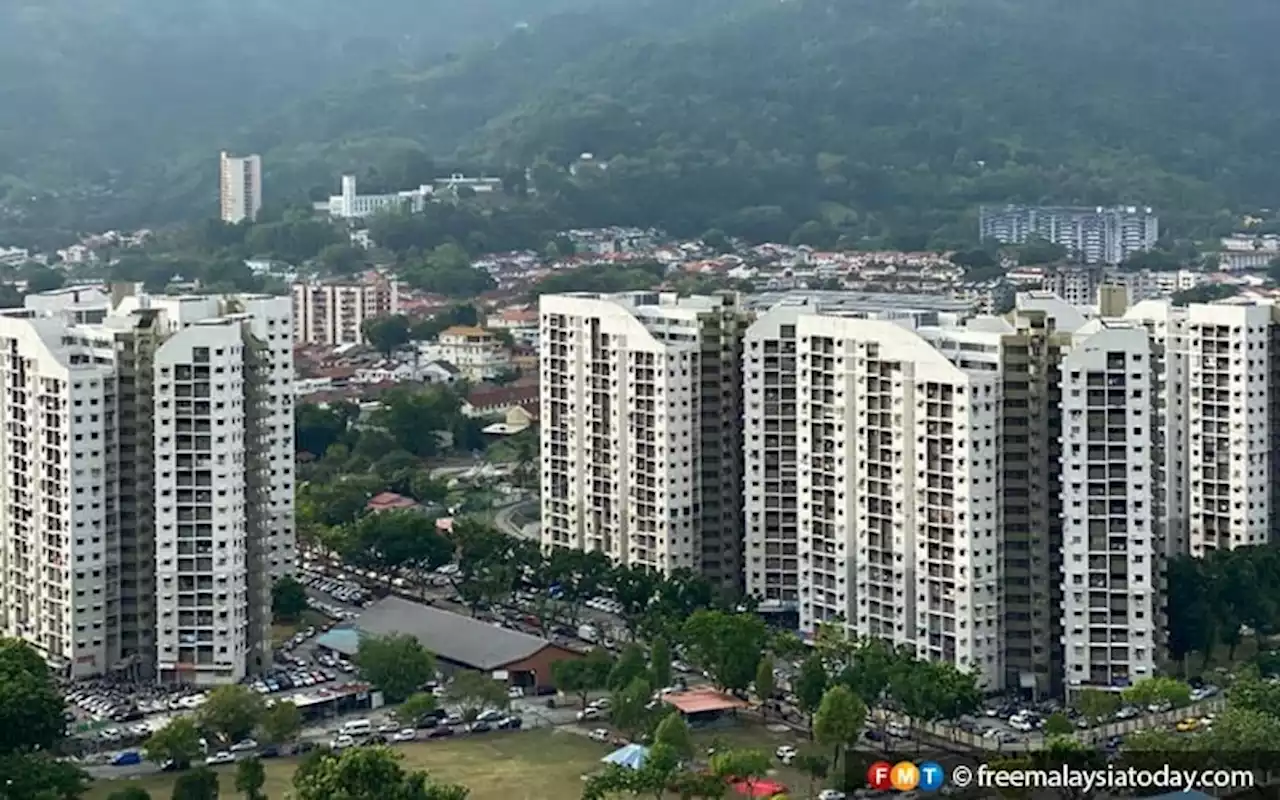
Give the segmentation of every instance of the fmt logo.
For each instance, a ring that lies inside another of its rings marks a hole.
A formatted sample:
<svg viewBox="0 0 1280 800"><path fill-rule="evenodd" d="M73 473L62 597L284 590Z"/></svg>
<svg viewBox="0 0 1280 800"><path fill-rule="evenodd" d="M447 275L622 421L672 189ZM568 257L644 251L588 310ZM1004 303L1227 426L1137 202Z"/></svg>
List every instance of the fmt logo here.
<svg viewBox="0 0 1280 800"><path fill-rule="evenodd" d="M871 788L881 791L891 790L908 791L917 789L927 792L938 791L946 781L942 767L935 762L924 762L918 765L905 761L894 764L884 761L872 763L867 772L867 782Z"/></svg>

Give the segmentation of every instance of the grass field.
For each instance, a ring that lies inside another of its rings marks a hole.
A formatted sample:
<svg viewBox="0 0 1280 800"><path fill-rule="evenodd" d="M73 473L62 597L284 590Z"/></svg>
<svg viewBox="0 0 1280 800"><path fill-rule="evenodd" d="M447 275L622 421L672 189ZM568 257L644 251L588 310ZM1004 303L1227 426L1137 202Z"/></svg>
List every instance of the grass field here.
<svg viewBox="0 0 1280 800"><path fill-rule="evenodd" d="M545 729L519 733L497 734L396 746L407 768L423 770L442 782L457 782L471 788L469 800L572 800L580 796L582 787L581 775L599 768L600 759L613 749L575 733ZM695 741L701 746L762 749L771 755L775 747L785 743L806 748L794 735L772 732L758 726L743 726L696 733ZM130 785L149 790L154 800L169 798L173 775L156 775L137 780L99 780L93 786L84 800L104 800L112 792ZM296 763L294 759L264 760L267 774L265 793L274 800L286 797ZM798 772L784 768L774 777L797 791L808 787L808 780ZM233 793L234 767L218 767L222 795L229 796Z"/></svg>
<svg viewBox="0 0 1280 800"><path fill-rule="evenodd" d="M470 800L547 800L551 798L575 798L581 795L581 774L597 767L601 757L610 749L579 735L547 730L482 736L396 746L407 768L426 771L436 780L461 783L471 789ZM96 782L84 800L104 800L112 792L127 786L137 786L149 791L156 800L169 798L173 775L155 775L137 780L101 780ZM296 763L296 759L273 759L264 761L267 775L265 790L267 796L276 800L286 797ZM234 766L219 767L221 795L234 795Z"/></svg>

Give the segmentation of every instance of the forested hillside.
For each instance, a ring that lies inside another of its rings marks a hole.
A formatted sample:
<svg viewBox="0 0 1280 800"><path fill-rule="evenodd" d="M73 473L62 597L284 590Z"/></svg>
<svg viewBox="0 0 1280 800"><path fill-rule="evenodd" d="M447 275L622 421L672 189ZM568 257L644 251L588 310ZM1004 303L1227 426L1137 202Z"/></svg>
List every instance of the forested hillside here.
<svg viewBox="0 0 1280 800"><path fill-rule="evenodd" d="M604 0L385 0L369 3L323 0L8 0L0 4L0 202L56 191L43 210L58 211L83 194L79 212L125 201L127 215L148 215L148 195L171 190L175 197L155 197L157 208L189 191L200 196L200 208L211 208L212 196L188 174L202 158L206 173L221 147L237 146L241 134L300 98L359 81L376 81L403 69L421 69L477 45L489 44L545 14L594 5Z"/></svg>
<svg viewBox="0 0 1280 800"><path fill-rule="evenodd" d="M773 220L779 233L811 219L802 237L818 241L864 237L907 245L929 240L941 245L974 235L971 209L980 202L1150 203L1187 228L1202 229L1226 207L1274 206L1280 184L1280 112L1271 100L1280 86L1280 54L1263 32L1280 22L1280 3L1245 0L1222 6L1192 0L805 0L770 4L755 14L674 42L632 41L586 60L535 97L491 121L477 149L516 163L544 154L559 162L585 150L615 161L603 180L611 190L594 194L582 210L680 227L756 228Z"/></svg>
<svg viewBox="0 0 1280 800"><path fill-rule="evenodd" d="M1280 51L1269 41L1280 20L1280 2L1257 0L1215 4L1197 0L634 0L601 10L581 0L583 11L535 20L494 44L456 50L456 55L334 79L330 63L311 77L331 88L246 115L230 144L265 153L270 193L279 197L325 191L341 171L378 169L391 182L431 169L426 159L520 172L532 163L541 201L573 222L655 224L686 234L709 228L823 244L948 245L973 238L975 205L982 202L1141 203L1155 205L1176 229L1198 233L1231 226L1232 212L1275 205L1280 178ZM208 206L213 175L206 161L228 127L180 119L184 144L204 140L184 161L153 159L167 169L121 187L135 216L190 215ZM592 152L610 168L571 182L558 170L582 152ZM405 7L380 24L426 37L428 13ZM118 6L159 0L115 0ZM504 4L508 21L519 3ZM315 65L301 58L298 73Z"/></svg>

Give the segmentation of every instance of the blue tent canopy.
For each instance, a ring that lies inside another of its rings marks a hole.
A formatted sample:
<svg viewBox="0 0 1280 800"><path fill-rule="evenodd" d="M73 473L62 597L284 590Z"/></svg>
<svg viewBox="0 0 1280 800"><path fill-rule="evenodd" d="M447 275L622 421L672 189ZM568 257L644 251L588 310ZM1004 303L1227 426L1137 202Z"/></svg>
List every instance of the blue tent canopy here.
<svg viewBox="0 0 1280 800"><path fill-rule="evenodd" d="M649 752L647 747L637 744L629 744L602 758L602 762L617 765L634 770L640 769L647 759Z"/></svg>

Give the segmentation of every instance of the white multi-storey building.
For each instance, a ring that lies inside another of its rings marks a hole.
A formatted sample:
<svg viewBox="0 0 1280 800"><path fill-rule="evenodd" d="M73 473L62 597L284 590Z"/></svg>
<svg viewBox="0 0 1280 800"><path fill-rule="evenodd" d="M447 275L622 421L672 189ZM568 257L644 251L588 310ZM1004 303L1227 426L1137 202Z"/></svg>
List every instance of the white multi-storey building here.
<svg viewBox="0 0 1280 800"><path fill-rule="evenodd" d="M1157 349L1156 374L1160 382L1157 414L1164 427L1157 433L1161 447L1157 461L1157 525L1166 529L1165 545L1170 555L1183 552L1199 557L1212 550L1267 543L1270 539L1272 504L1272 351L1275 329L1272 306L1219 303L1174 307L1167 301L1145 301L1128 310L1125 317L1145 323L1152 332Z"/></svg>
<svg viewBox="0 0 1280 800"><path fill-rule="evenodd" d="M415 213L421 212L434 197L435 189L432 185L423 185L416 189L380 194L359 194L357 190L357 178L353 175L344 175L341 179L340 195L331 195L327 203L318 204L318 209L326 211L334 219L358 220L386 211L406 210Z"/></svg>
<svg viewBox="0 0 1280 800"><path fill-rule="evenodd" d="M745 333L743 349L744 531L746 592L759 600L763 611L793 613L799 610L800 568L798 553L797 459L796 324L801 315L819 313L846 318L896 320L910 326L954 323L972 314L972 306L950 298L872 293L801 291L748 296L747 301L761 310Z"/></svg>
<svg viewBox="0 0 1280 800"><path fill-rule="evenodd" d="M0 349L3 353L4 400L0 414L8 491L0 498L0 632L28 640L71 675L156 674L163 680L204 685L236 681L265 664L270 618L270 581L293 567L293 451L291 314L288 297L146 297L122 290L100 306L100 323L77 322L93 310L67 295L33 298L29 308L0 313Z"/></svg>
<svg viewBox="0 0 1280 800"><path fill-rule="evenodd" d="M33 318L21 311L0 315L0 388L3 392L0 439L5 489L0 497L0 598L0 631L31 643L55 664L77 675L95 674L111 666L115 657L109 619L117 614L108 576L116 567L117 531L107 526L104 512L114 495L107 457L110 450L108 419L115 389L113 358L98 356L92 346L66 340L65 327L57 319Z"/></svg>
<svg viewBox="0 0 1280 800"><path fill-rule="evenodd" d="M219 186L220 190L220 217L223 222L234 223L256 220L262 206L262 183L261 158L257 155L238 157L222 151L220 158Z"/></svg>
<svg viewBox="0 0 1280 800"><path fill-rule="evenodd" d="M291 288L293 309L293 339L297 344L334 346L366 342L363 327L366 321L398 314L400 310L399 283L392 279L307 282L294 283Z"/></svg>
<svg viewBox="0 0 1280 800"><path fill-rule="evenodd" d="M545 545L601 551L618 563L646 566L665 572L681 568L697 570L728 586L741 582L741 390L740 355L745 316L730 298L638 293L631 295L545 295L540 298L540 327L542 462L542 540Z"/></svg>
<svg viewBox="0 0 1280 800"><path fill-rule="evenodd" d="M1141 679L1154 676L1162 639L1163 544L1155 524L1154 451L1159 441L1154 430L1157 378L1154 371L1152 335L1138 322L1123 320L1094 320L1076 331L1061 364L1062 463L1061 474L1063 566L1062 621L1066 689L1069 693L1088 687L1118 691Z"/></svg>
<svg viewBox="0 0 1280 800"><path fill-rule="evenodd" d="M820 622L842 620L851 632L913 647L921 657L945 660L976 674L984 687L1000 688L1005 680L1000 658L1000 447L1001 387L998 371L960 368L913 330L889 322L806 315L798 318L796 334L798 433L798 516L801 628L810 631Z"/></svg>
<svg viewBox="0 0 1280 800"><path fill-rule="evenodd" d="M459 325L450 327L440 332L435 343L420 347L429 360L445 362L453 366L468 380L479 382L492 378L512 367L511 352L498 335L480 327Z"/></svg>
<svg viewBox="0 0 1280 800"><path fill-rule="evenodd" d="M1120 206L1110 207L1039 207L1010 205L998 207L983 206L980 210L980 238L1004 243L1019 244L1038 238L1063 246L1072 256L1088 264L1118 264L1133 254L1151 249L1160 237L1158 219L1149 207Z"/></svg>

